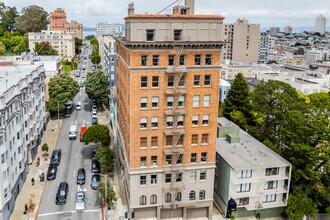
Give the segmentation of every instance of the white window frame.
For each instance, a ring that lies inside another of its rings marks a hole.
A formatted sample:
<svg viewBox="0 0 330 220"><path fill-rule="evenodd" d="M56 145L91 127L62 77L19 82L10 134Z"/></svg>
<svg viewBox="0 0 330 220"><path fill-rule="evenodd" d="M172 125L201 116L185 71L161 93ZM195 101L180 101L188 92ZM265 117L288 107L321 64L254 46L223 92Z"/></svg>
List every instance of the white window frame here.
<svg viewBox="0 0 330 220"><path fill-rule="evenodd" d="M199 124L199 115L193 115L192 118L192 126L198 126ZM194 122L196 122L197 120L197 124L194 124Z"/></svg>
<svg viewBox="0 0 330 220"><path fill-rule="evenodd" d="M146 109L149 107L147 106L148 98L146 97L141 97L140 100L140 109ZM145 107L142 107L142 104L145 104Z"/></svg>
<svg viewBox="0 0 330 220"><path fill-rule="evenodd" d="M166 127L173 127L173 123L174 117L172 116L167 116L166 121ZM168 126L168 122L172 122L172 125L170 126Z"/></svg>
<svg viewBox="0 0 330 220"><path fill-rule="evenodd" d="M140 167L147 167L147 157L140 157ZM142 158L145 158L145 161L142 160Z"/></svg>
<svg viewBox="0 0 330 220"><path fill-rule="evenodd" d="M185 103L185 96L180 96L178 100L178 107L184 107Z"/></svg>
<svg viewBox="0 0 330 220"><path fill-rule="evenodd" d="M151 128L154 129L158 128L158 123L158 117L152 117L151 120ZM157 123L157 124L155 124L153 123ZM155 125L156 125L157 125L156 127Z"/></svg>
<svg viewBox="0 0 330 220"><path fill-rule="evenodd" d="M151 180L150 181L151 185L156 185L157 183L157 174L152 174L151 176Z"/></svg>
<svg viewBox="0 0 330 220"><path fill-rule="evenodd" d="M151 166L157 166L158 161L158 157L156 156L151 156ZM154 158L152 157L156 157L155 160L153 160Z"/></svg>
<svg viewBox="0 0 330 220"><path fill-rule="evenodd" d="M167 96L167 103L166 103L168 108L173 108L174 106L174 97L172 96ZM172 103L172 105L167 105L170 103Z"/></svg>
<svg viewBox="0 0 330 220"><path fill-rule="evenodd" d="M251 183L244 183L240 184L236 184L236 191L237 193L246 192L250 192L251 188Z"/></svg>
<svg viewBox="0 0 330 220"><path fill-rule="evenodd" d="M251 178L252 176L252 170L239 170L241 171L237 171L237 178L240 179L247 178Z"/></svg>
<svg viewBox="0 0 330 220"><path fill-rule="evenodd" d="M159 105L159 97L157 96L153 96L152 98L152 102L151 107L154 109L158 109ZM156 104L156 106L153 105Z"/></svg>
<svg viewBox="0 0 330 220"><path fill-rule="evenodd" d="M204 114L202 117L202 125L205 126L209 126L210 122L210 115L208 114Z"/></svg>
<svg viewBox="0 0 330 220"><path fill-rule="evenodd" d="M141 117L140 120L140 129L147 129L148 125L147 126L148 120L148 118L146 117ZM143 126L144 123L145 126Z"/></svg>
<svg viewBox="0 0 330 220"><path fill-rule="evenodd" d="M190 173L190 178L189 178L191 182L195 182L197 177L197 171L195 170L191 170Z"/></svg>
<svg viewBox="0 0 330 220"><path fill-rule="evenodd" d="M193 107L200 107L200 96L198 95L194 95L193 98Z"/></svg>
<svg viewBox="0 0 330 220"><path fill-rule="evenodd" d="M276 202L276 194L267 194L269 195L265 195L263 199L263 203L274 202Z"/></svg>
<svg viewBox="0 0 330 220"><path fill-rule="evenodd" d="M211 96L209 95L204 95L203 100L203 107L210 107L210 100Z"/></svg>
<svg viewBox="0 0 330 220"><path fill-rule="evenodd" d="M142 175L141 177L140 175L140 185L146 185L147 183L147 179L146 175ZM145 177L145 179L142 178Z"/></svg>

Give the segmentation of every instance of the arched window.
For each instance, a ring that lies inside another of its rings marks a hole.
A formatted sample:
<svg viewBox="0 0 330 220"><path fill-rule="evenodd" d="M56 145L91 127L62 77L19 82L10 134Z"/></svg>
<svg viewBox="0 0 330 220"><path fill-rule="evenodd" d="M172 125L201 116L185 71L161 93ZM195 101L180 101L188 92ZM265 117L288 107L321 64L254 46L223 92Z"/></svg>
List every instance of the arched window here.
<svg viewBox="0 0 330 220"><path fill-rule="evenodd" d="M154 194L152 196L151 194L150 201L151 204L156 204L157 202L157 196L158 195Z"/></svg>
<svg viewBox="0 0 330 220"><path fill-rule="evenodd" d="M199 193L199 200L204 200L205 198L205 190L201 190Z"/></svg>
<svg viewBox="0 0 330 220"><path fill-rule="evenodd" d="M171 201L171 193L166 193L165 198L165 203L170 203Z"/></svg>
<svg viewBox="0 0 330 220"><path fill-rule="evenodd" d="M178 192L176 195L176 201L181 201L182 196L181 192Z"/></svg>
<svg viewBox="0 0 330 220"><path fill-rule="evenodd" d="M190 191L189 196L189 200L195 200L195 191Z"/></svg>
<svg viewBox="0 0 330 220"><path fill-rule="evenodd" d="M148 198L144 195L140 197L140 205L146 205L147 199Z"/></svg>

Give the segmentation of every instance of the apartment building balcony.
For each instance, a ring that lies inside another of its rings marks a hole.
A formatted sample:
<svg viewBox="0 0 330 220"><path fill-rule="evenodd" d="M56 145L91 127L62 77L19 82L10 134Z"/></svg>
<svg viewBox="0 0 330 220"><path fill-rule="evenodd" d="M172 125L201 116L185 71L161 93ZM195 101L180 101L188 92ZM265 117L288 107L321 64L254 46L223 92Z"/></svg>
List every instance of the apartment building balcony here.
<svg viewBox="0 0 330 220"><path fill-rule="evenodd" d="M165 72L170 74L181 73L187 73L188 71L186 66L182 65L183 66L176 66L178 67L172 66L168 66L165 71Z"/></svg>
<svg viewBox="0 0 330 220"><path fill-rule="evenodd" d="M179 135L183 135L187 134L187 130L183 127L177 127L175 128L166 128L168 129L164 131L164 133L166 136Z"/></svg>
<svg viewBox="0 0 330 220"><path fill-rule="evenodd" d="M176 148L170 147L163 150L165 151L163 151L165 155L170 155L179 153L180 154L184 154L188 151L187 150L184 146L180 147L174 147Z"/></svg>
<svg viewBox="0 0 330 220"><path fill-rule="evenodd" d="M168 109L164 111L164 112L166 116L179 115L186 115L187 113L186 108L182 108L180 107L179 109L179 107L175 109Z"/></svg>

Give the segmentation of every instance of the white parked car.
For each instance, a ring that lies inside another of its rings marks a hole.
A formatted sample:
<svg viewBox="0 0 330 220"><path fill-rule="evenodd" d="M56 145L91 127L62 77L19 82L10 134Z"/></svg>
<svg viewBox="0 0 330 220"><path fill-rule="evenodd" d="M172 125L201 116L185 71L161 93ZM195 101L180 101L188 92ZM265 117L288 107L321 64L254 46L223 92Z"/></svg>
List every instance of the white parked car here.
<svg viewBox="0 0 330 220"><path fill-rule="evenodd" d="M97 118L97 112L92 112L92 118Z"/></svg>
<svg viewBox="0 0 330 220"><path fill-rule="evenodd" d="M78 191L76 195L75 208L76 211L80 212L84 211L85 207L85 192L81 191Z"/></svg>
<svg viewBox="0 0 330 220"><path fill-rule="evenodd" d="M76 105L76 110L81 110L82 108L82 106L81 101L78 101Z"/></svg>

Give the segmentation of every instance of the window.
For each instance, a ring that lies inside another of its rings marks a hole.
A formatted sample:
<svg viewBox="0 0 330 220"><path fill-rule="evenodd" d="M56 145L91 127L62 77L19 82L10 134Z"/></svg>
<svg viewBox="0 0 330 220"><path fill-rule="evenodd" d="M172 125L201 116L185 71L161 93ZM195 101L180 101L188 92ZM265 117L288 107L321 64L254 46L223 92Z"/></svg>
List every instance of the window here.
<svg viewBox="0 0 330 220"><path fill-rule="evenodd" d="M159 76L153 76L152 79L152 87L158 87L159 85Z"/></svg>
<svg viewBox="0 0 330 220"><path fill-rule="evenodd" d="M250 191L251 183L244 183L242 184L237 184L236 187L236 192L248 192Z"/></svg>
<svg viewBox="0 0 330 220"><path fill-rule="evenodd" d="M157 156L151 156L151 166L157 166Z"/></svg>
<svg viewBox="0 0 330 220"><path fill-rule="evenodd" d="M185 97L186 96L180 96L178 100L178 107L184 107Z"/></svg>
<svg viewBox="0 0 330 220"><path fill-rule="evenodd" d="M171 174L166 174L165 177L165 183L171 183L171 176L172 178Z"/></svg>
<svg viewBox="0 0 330 220"><path fill-rule="evenodd" d="M173 136L166 136L166 146L172 146L173 142Z"/></svg>
<svg viewBox="0 0 330 220"><path fill-rule="evenodd" d="M152 62L153 66L158 66L159 64L159 55L153 55L152 58Z"/></svg>
<svg viewBox="0 0 330 220"><path fill-rule="evenodd" d="M172 162L172 155L166 155L166 162L165 160L166 164L166 165L170 165Z"/></svg>
<svg viewBox="0 0 330 220"><path fill-rule="evenodd" d="M182 178L183 174L181 173L177 173L176 176L176 182L182 182Z"/></svg>
<svg viewBox="0 0 330 220"><path fill-rule="evenodd" d="M167 116L167 127L173 127L173 116Z"/></svg>
<svg viewBox="0 0 330 220"><path fill-rule="evenodd" d="M151 120L151 127L154 128L158 128L158 117L152 117Z"/></svg>
<svg viewBox="0 0 330 220"><path fill-rule="evenodd" d="M276 189L278 186L278 181L277 180L275 181L267 181L265 184L264 188L265 190L270 189Z"/></svg>
<svg viewBox="0 0 330 220"><path fill-rule="evenodd" d="M151 147L157 147L158 145L158 137L156 136L152 137L151 138Z"/></svg>
<svg viewBox="0 0 330 220"><path fill-rule="evenodd" d="M147 165L147 157L140 157L140 167L146 167Z"/></svg>
<svg viewBox="0 0 330 220"><path fill-rule="evenodd" d="M191 153L191 163L196 163L197 161L197 153Z"/></svg>
<svg viewBox="0 0 330 220"><path fill-rule="evenodd" d="M200 86L200 82L201 76L199 75L194 75L194 86Z"/></svg>
<svg viewBox="0 0 330 220"><path fill-rule="evenodd" d="M252 170L240 170L242 171L237 171L237 178L241 179L242 178L250 178L252 175Z"/></svg>
<svg viewBox="0 0 330 220"><path fill-rule="evenodd" d="M195 55L195 58L194 65L201 65L201 55Z"/></svg>
<svg viewBox="0 0 330 220"><path fill-rule="evenodd" d="M140 205L146 205L146 201L147 199L145 195L144 195L140 197Z"/></svg>
<svg viewBox="0 0 330 220"><path fill-rule="evenodd" d="M211 86L211 75L205 75L204 78L204 86Z"/></svg>
<svg viewBox="0 0 330 220"><path fill-rule="evenodd" d="M199 118L199 116L197 115L193 115L192 118L192 125L194 126L198 126Z"/></svg>
<svg viewBox="0 0 330 220"><path fill-rule="evenodd" d="M144 175L145 176L140 176L140 185L146 185L146 176Z"/></svg>
<svg viewBox="0 0 330 220"><path fill-rule="evenodd" d="M235 199L236 202L238 206L249 205L249 197L245 197L243 198Z"/></svg>
<svg viewBox="0 0 330 220"><path fill-rule="evenodd" d="M3 135L1 135L0 138L0 145L2 145L4 141L3 138L4 140Z"/></svg>
<svg viewBox="0 0 330 220"><path fill-rule="evenodd" d="M209 115L207 114L208 115L203 115L202 118L202 124L205 125L209 125Z"/></svg>
<svg viewBox="0 0 330 220"><path fill-rule="evenodd" d="M271 202L275 202L276 200L276 194L268 194L270 195L266 195L264 198L264 202L263 200L264 203Z"/></svg>
<svg viewBox="0 0 330 220"><path fill-rule="evenodd" d="M195 95L194 97L193 95L193 107L199 107L200 100L200 96L199 95Z"/></svg>
<svg viewBox="0 0 330 220"><path fill-rule="evenodd" d="M143 97L141 98L140 99L140 108L142 109L146 109L147 108L147 104L148 98L147 97Z"/></svg>
<svg viewBox="0 0 330 220"><path fill-rule="evenodd" d="M174 97L172 96L167 96L167 107L173 107L174 99Z"/></svg>
<svg viewBox="0 0 330 220"><path fill-rule="evenodd" d="M147 66L148 64L148 56L146 55L142 55L141 58L141 66Z"/></svg>
<svg viewBox="0 0 330 220"><path fill-rule="evenodd" d="M201 170L200 173L200 180L206 180L206 170Z"/></svg>
<svg viewBox="0 0 330 220"><path fill-rule="evenodd" d="M279 168L277 167L273 168L267 168L266 171L266 175L265 173L266 176L277 175L279 174Z"/></svg>
<svg viewBox="0 0 330 220"><path fill-rule="evenodd" d="M212 55L211 54L207 54L205 58L205 65L212 65Z"/></svg>
<svg viewBox="0 0 330 220"><path fill-rule="evenodd" d="M155 39L155 30L153 29L147 29L146 32L146 41L154 41Z"/></svg>
<svg viewBox="0 0 330 220"><path fill-rule="evenodd" d="M180 55L179 64L180 65L185 65L186 56L184 55Z"/></svg>
<svg viewBox="0 0 330 220"><path fill-rule="evenodd" d="M5 161L5 154L2 154L1 157L1 163L4 163Z"/></svg>
<svg viewBox="0 0 330 220"><path fill-rule="evenodd" d="M210 95L205 95L204 97L203 106L206 107L210 107Z"/></svg>
<svg viewBox="0 0 330 220"><path fill-rule="evenodd" d="M158 108L158 103L159 97L157 96L153 96L151 99L151 107L154 108Z"/></svg>
<svg viewBox="0 0 330 220"><path fill-rule="evenodd" d="M190 181L196 181L196 175L197 171L193 170L194 171L190 171Z"/></svg>
<svg viewBox="0 0 330 220"><path fill-rule="evenodd" d="M177 146L183 146L184 144L184 135L181 135L177 143Z"/></svg>
<svg viewBox="0 0 330 220"><path fill-rule="evenodd" d="M184 125L184 116L182 115L180 115L177 120L178 120L177 125L179 127L185 126Z"/></svg>
<svg viewBox="0 0 330 220"><path fill-rule="evenodd" d="M184 87L185 85L185 75L182 75L180 79L179 78L179 82L178 86L180 87Z"/></svg>
<svg viewBox="0 0 330 220"><path fill-rule="evenodd" d="M157 176L158 175L155 174L151 175L151 184L157 184Z"/></svg>
<svg viewBox="0 0 330 220"><path fill-rule="evenodd" d="M173 66L175 63L174 64L175 55L168 55L168 64L169 66Z"/></svg>
<svg viewBox="0 0 330 220"><path fill-rule="evenodd" d="M169 87L173 87L174 85L174 76L168 76L167 85Z"/></svg>
<svg viewBox="0 0 330 220"><path fill-rule="evenodd" d="M166 193L165 198L165 203L170 203L171 201L171 193Z"/></svg>
<svg viewBox="0 0 330 220"><path fill-rule="evenodd" d="M195 191L190 191L189 196L189 200L195 200Z"/></svg>
<svg viewBox="0 0 330 220"><path fill-rule="evenodd" d="M197 145L198 143L198 134L192 134L192 138L191 143L193 145Z"/></svg>
<svg viewBox="0 0 330 220"><path fill-rule="evenodd" d="M202 134L202 144L208 144L208 134Z"/></svg>
<svg viewBox="0 0 330 220"><path fill-rule="evenodd" d="M152 196L151 194L150 200L150 204L157 204L157 196L158 195L154 194Z"/></svg>
<svg viewBox="0 0 330 220"><path fill-rule="evenodd" d="M182 40L182 30L180 29L174 29L174 41L178 41Z"/></svg>
<svg viewBox="0 0 330 220"><path fill-rule="evenodd" d="M148 77L146 76L142 76L141 79L141 88L147 88L148 86Z"/></svg>
<svg viewBox="0 0 330 220"><path fill-rule="evenodd" d="M201 152L201 162L207 162L207 152L203 152L202 154Z"/></svg>
<svg viewBox="0 0 330 220"><path fill-rule="evenodd" d="M147 146L147 137L141 137L140 140L140 148L146 148Z"/></svg>
<svg viewBox="0 0 330 220"><path fill-rule="evenodd" d="M179 191L176 195L175 201L176 200L177 201L181 201L182 199L182 193L180 192Z"/></svg>
<svg viewBox="0 0 330 220"><path fill-rule="evenodd" d="M205 190L200 190L199 193L199 200L204 200L205 198Z"/></svg>
<svg viewBox="0 0 330 220"><path fill-rule="evenodd" d="M146 129L147 127L147 118L140 118L140 128L142 129Z"/></svg>

